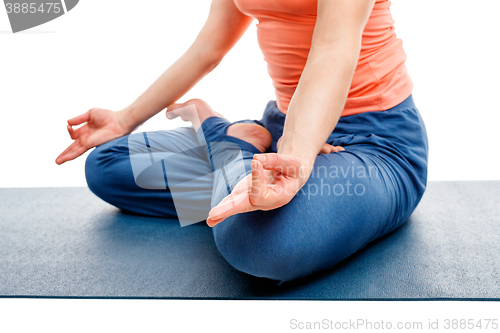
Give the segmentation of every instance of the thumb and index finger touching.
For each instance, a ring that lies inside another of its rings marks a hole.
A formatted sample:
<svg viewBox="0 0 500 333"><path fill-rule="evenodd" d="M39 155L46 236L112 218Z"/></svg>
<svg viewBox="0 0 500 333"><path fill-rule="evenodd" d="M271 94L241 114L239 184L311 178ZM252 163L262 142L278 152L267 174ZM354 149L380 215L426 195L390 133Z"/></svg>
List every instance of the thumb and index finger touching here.
<svg viewBox="0 0 500 333"><path fill-rule="evenodd" d="M68 147L56 158L55 162L59 165L64 163L77 157L83 153L87 150L75 141ZM90 110L67 121L67 129L70 136L72 140L76 140L78 137L78 129L74 130L72 126L76 126L81 124L90 120Z"/></svg>
<svg viewBox="0 0 500 333"><path fill-rule="evenodd" d="M73 126L75 126L81 124L90 120L90 109L89 111L70 119L67 121L68 125Z"/></svg>
<svg viewBox="0 0 500 333"><path fill-rule="evenodd" d="M297 177L299 174L302 165L298 157L291 155L286 155L275 153L267 153L263 154L258 154L254 155L254 159L257 159L265 170L271 170L279 172L286 176Z"/></svg>

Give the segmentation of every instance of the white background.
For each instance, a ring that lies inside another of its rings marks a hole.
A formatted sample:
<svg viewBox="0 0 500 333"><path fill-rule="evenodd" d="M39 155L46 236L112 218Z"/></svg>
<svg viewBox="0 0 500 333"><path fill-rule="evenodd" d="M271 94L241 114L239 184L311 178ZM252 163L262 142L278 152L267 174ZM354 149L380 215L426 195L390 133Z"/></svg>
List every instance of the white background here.
<svg viewBox="0 0 500 333"><path fill-rule="evenodd" d="M0 144L1 158L0 187L31 187L86 186L84 174L84 156L60 166L53 161L71 142L66 130L66 120L95 107L118 110L130 104L171 64L188 48L205 22L210 4L209 0L160 1L84 0L64 16L28 31L15 34L11 33L6 11L0 8L0 111L1 117ZM498 100L500 85L499 39L500 25L498 18L500 2L496 0L463 1L459 0L393 0L392 11L397 33L408 56L407 65L415 86L414 98L426 123L430 143L429 180L500 180L498 157L498 130L500 107ZM275 97L265 62L257 46L255 20L242 39L229 53L219 66L178 102L201 97L231 120L248 118L259 119L267 102ZM156 130L186 125L179 120L168 121L162 111L138 130Z"/></svg>
<svg viewBox="0 0 500 333"><path fill-rule="evenodd" d="M12 35L5 11L0 6L0 162L0 187L31 187L86 186L83 168L85 156L58 167L53 160L71 143L66 130L66 120L95 106L117 110L127 106L188 48L205 22L210 4L208 0L129 1L125 0L82 0L72 11L60 18L25 32ZM499 180L498 147L500 68L499 60L500 0L393 0L392 10L397 35L401 38L408 57L407 65L415 86L414 98L426 123L430 142L429 180ZM288 321L295 317L303 320L344 319L368 316L373 319L414 320L436 316L442 318L491 318L498 304L480 303L385 303L331 302L281 303L275 308L275 302L239 302L240 307L233 307L233 302L147 301L134 302L101 300L64 301L32 300L0 300L3 325L33 331L46 327L88 332L92 329L123 330L169 331L173 324L180 333L189 327L201 330L209 326L235 331L254 331L256 326L265 331L289 331ZM242 39L217 68L181 99L202 98L231 120L260 117L266 103L275 96L257 41L254 22ZM168 121L161 112L139 130L166 129L184 125L180 120Z"/></svg>

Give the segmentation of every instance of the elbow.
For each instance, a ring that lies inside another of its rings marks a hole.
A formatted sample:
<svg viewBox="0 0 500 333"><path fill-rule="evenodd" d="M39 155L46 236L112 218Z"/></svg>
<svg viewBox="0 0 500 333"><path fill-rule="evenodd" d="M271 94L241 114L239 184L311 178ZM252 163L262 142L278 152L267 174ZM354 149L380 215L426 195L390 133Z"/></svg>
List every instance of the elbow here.
<svg viewBox="0 0 500 333"><path fill-rule="evenodd" d="M308 61L325 61L330 64L333 61L338 64L343 64L342 66L346 68L356 67L359 59L361 49L361 45L352 40L345 40L341 41L337 41L328 43L316 43L311 46L310 52L308 57Z"/></svg>
<svg viewBox="0 0 500 333"><path fill-rule="evenodd" d="M360 53L361 49L361 38L354 38L344 37L339 39L324 41L316 41L312 43L310 52L313 53L320 54L330 52L337 53L341 53L352 57L356 57L356 61Z"/></svg>
<svg viewBox="0 0 500 333"><path fill-rule="evenodd" d="M220 63L222 61L223 57L217 57L219 58L214 58L209 61L207 61L207 64L209 72L210 72L216 68Z"/></svg>

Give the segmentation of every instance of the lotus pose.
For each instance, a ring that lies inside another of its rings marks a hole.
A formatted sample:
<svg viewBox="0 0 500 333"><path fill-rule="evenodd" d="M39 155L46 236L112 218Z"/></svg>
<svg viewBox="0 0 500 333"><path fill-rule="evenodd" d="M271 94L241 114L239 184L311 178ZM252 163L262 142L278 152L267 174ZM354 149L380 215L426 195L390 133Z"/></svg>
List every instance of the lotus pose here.
<svg viewBox="0 0 500 333"><path fill-rule="evenodd" d="M89 149L96 147L87 158L85 170L89 189L102 199L126 212L160 217L185 218L200 216L211 227L218 250L234 268L249 274L282 282L300 278L331 267L376 239L401 226L414 211L426 188L428 146L426 129L412 96L413 85L405 64L406 56L400 39L396 37L388 0L213 0L208 19L190 48L129 106L119 111L95 108L68 121L68 131L74 141L55 161L60 164L78 157ZM200 99L193 99L180 104L176 102L199 81L215 68L255 19L260 47L275 89L276 99L268 102L261 120L247 120L231 123ZM172 130L142 133L132 132L148 119L166 108L166 118L181 117L193 125Z"/></svg>

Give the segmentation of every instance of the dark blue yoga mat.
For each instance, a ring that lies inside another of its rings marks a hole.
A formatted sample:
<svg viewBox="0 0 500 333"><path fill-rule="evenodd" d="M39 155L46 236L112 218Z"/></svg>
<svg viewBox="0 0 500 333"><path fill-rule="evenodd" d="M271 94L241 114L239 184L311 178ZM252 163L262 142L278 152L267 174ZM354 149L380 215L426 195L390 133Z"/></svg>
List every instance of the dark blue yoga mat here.
<svg viewBox="0 0 500 333"><path fill-rule="evenodd" d="M181 228L176 220L127 215L97 198L86 188L60 188L0 189L0 297L180 298L251 299L298 299L321 300L344 299L354 300L409 299L500 299L500 181L476 181L471 182L431 182L419 206L408 222L397 230L376 241L331 269L300 280L285 283L278 287L273 281L253 277L232 268L218 252L209 227L202 223Z"/></svg>

